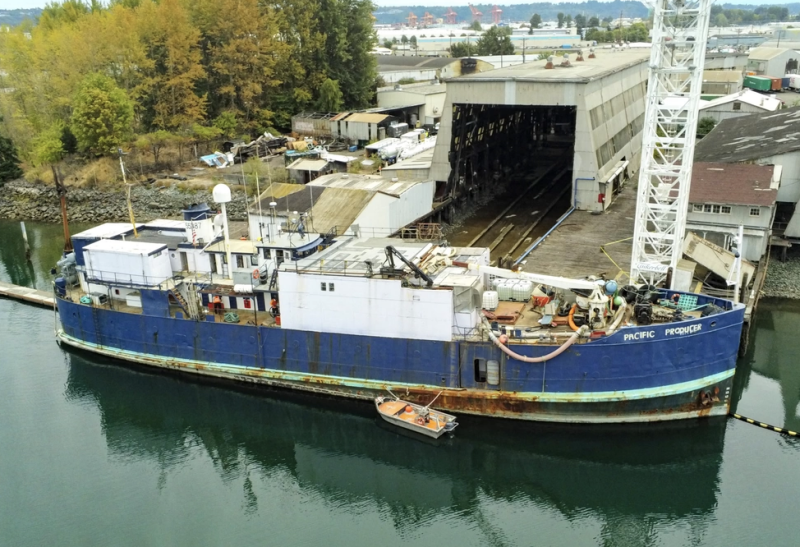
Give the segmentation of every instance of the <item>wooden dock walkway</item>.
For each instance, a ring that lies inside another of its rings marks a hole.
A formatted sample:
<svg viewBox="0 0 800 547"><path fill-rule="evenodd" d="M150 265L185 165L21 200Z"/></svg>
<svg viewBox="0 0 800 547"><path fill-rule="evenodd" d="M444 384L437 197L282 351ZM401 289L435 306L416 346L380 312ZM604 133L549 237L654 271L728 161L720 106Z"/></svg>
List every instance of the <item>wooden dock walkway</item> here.
<svg viewBox="0 0 800 547"><path fill-rule="evenodd" d="M52 308L56 305L54 296L51 293L27 287L19 286L4 282L0 282L0 297L3 297L42 306Z"/></svg>
<svg viewBox="0 0 800 547"><path fill-rule="evenodd" d="M627 282L630 269L635 212L637 200L635 181L629 181L608 209L599 215L584 211L575 211L526 257L522 270L542 274L575 278L583 278L587 276L605 274L606 278Z"/></svg>

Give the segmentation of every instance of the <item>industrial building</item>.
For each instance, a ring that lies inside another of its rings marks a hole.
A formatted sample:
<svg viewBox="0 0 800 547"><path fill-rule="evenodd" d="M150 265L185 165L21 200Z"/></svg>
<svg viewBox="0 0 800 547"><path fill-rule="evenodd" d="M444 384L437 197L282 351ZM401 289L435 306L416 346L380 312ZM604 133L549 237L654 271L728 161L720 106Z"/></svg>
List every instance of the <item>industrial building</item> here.
<svg viewBox="0 0 800 547"><path fill-rule="evenodd" d="M430 82L493 69L491 64L471 58L432 57L412 55L377 56L377 68L379 76L383 79L386 84L394 84L404 80L413 80L419 82Z"/></svg>
<svg viewBox="0 0 800 547"><path fill-rule="evenodd" d="M761 260L769 246L773 219L776 211L776 201L782 170L780 166L696 162L693 167L687 219L687 230L692 231L709 241L730 251L732 241L737 236L740 225L744 227L744 240L741 247L741 254L745 259L755 262Z"/></svg>
<svg viewBox="0 0 800 547"><path fill-rule="evenodd" d="M778 207L775 225L776 231L791 239L800 238L800 215L796 205L800 199L800 107L750 115L722 121L704 138L698 143L695 152L695 162L750 163L761 165L773 165L782 167L781 184L776 196Z"/></svg>
<svg viewBox="0 0 800 547"><path fill-rule="evenodd" d="M748 56L746 53L718 52L710 52L706 54L704 66L705 71L716 70L735 70L744 73L747 65Z"/></svg>
<svg viewBox="0 0 800 547"><path fill-rule="evenodd" d="M720 97L710 101L701 101L699 108L700 118L710 117L717 122L727 119L745 116L755 113L774 112L781 108L782 102L778 99L748 89Z"/></svg>
<svg viewBox="0 0 800 547"><path fill-rule="evenodd" d="M785 48L769 47L758 47L750 51L746 68L748 72L763 76L775 78L782 77L787 74L796 74L798 71L798 59L800 59L800 54L793 50Z"/></svg>
<svg viewBox="0 0 800 547"><path fill-rule="evenodd" d="M743 73L739 70L704 70L701 91L702 95L728 95L741 91L743 82Z"/></svg>
<svg viewBox="0 0 800 547"><path fill-rule="evenodd" d="M361 237L388 237L427 214L431 212L434 186L434 181L386 179L380 176L334 173L317 178L306 185L292 184L274 184L262 196L261 203L250 207L250 234L263 233L266 225L270 223L270 214L295 224L303 218L304 229L311 232L322 233L335 232L341 234L349 230Z"/></svg>
<svg viewBox="0 0 800 547"><path fill-rule="evenodd" d="M409 125L414 127L417 121L424 124L434 124L440 121L444 107L446 96L446 84L442 83L434 84L415 84L382 88L377 90L377 103L380 108L397 107L404 107L408 110L415 109L414 117Z"/></svg>
<svg viewBox="0 0 800 547"><path fill-rule="evenodd" d="M572 169L572 200L579 209L602 211L610 205L612 196L626 177L638 167L643 125L649 49L629 49L621 51L604 51L591 58L587 49L582 58L574 52L570 55L452 79L447 82L447 96L430 175L438 183L437 196L460 197L473 188L485 188L501 177L547 162L564 164ZM560 150L559 155L539 153L545 148Z"/></svg>

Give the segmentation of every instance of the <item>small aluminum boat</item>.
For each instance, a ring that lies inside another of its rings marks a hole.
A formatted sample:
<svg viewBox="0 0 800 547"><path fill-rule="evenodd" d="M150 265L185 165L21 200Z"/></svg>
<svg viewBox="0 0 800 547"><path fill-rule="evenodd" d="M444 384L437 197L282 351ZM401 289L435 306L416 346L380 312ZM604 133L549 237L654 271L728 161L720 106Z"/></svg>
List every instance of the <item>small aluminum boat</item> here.
<svg viewBox="0 0 800 547"><path fill-rule="evenodd" d="M456 417L436 410L432 410L427 406L423 406L402 400L396 397L377 396L375 400L375 405L380 415L386 422L435 439L447 432L451 432L457 427Z"/></svg>

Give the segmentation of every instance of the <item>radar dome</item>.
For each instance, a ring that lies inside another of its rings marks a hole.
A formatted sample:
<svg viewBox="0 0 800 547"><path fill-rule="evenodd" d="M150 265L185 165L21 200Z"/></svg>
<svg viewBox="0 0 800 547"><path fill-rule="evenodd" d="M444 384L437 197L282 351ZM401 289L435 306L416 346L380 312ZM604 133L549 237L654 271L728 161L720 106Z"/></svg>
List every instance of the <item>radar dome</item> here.
<svg viewBox="0 0 800 547"><path fill-rule="evenodd" d="M212 189L212 194L213 198L216 203L227 203L231 201L231 193L230 189L227 185L223 184L218 184Z"/></svg>

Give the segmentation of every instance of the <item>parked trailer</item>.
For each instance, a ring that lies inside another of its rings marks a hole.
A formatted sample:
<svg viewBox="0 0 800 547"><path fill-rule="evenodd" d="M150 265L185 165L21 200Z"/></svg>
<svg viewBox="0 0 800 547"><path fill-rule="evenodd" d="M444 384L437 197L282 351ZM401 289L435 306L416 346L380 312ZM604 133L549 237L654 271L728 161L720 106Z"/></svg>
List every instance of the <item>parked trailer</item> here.
<svg viewBox="0 0 800 547"><path fill-rule="evenodd" d="M800 75L796 74L789 74L784 77L789 79L789 88L795 91L800 92Z"/></svg>
<svg viewBox="0 0 800 547"><path fill-rule="evenodd" d="M774 91L782 91L783 87L782 82L782 78L770 78L771 82L771 90Z"/></svg>
<svg viewBox="0 0 800 547"><path fill-rule="evenodd" d="M743 83L743 87L752 89L757 91L768 92L772 90L772 81L770 78L755 76L750 75L745 77Z"/></svg>

